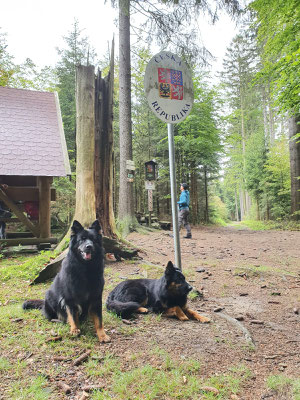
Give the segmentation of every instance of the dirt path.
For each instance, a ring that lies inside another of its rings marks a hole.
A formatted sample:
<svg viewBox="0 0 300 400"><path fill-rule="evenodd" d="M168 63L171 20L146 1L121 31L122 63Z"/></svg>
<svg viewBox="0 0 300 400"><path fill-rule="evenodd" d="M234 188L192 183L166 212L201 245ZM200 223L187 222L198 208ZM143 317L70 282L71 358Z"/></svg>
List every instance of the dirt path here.
<svg viewBox="0 0 300 400"><path fill-rule="evenodd" d="M270 374L285 374L291 377L296 377L300 366L300 324L300 308L300 262L299 254L300 232L268 231L254 231L232 227L225 228L209 228L193 229L193 240L181 239L181 246L183 270L188 280L205 296L192 302L193 307L212 319L212 324L203 325L192 322L183 323L173 320L163 320L159 329L151 329L151 339L160 346L173 354L200 359L204 364L203 374L224 373L229 367L244 364L250 369L253 375L250 385L244 388L242 399L278 399L266 388L265 381ZM168 232L159 231L143 235L133 232L128 239L143 250L142 257L151 263L163 266L170 260L174 261L173 239ZM137 266L128 264L121 269L124 275L133 273ZM247 329L255 345L249 344L241 328ZM240 319L240 325L227 320L226 316ZM143 339L137 337L135 346L142 347Z"/></svg>

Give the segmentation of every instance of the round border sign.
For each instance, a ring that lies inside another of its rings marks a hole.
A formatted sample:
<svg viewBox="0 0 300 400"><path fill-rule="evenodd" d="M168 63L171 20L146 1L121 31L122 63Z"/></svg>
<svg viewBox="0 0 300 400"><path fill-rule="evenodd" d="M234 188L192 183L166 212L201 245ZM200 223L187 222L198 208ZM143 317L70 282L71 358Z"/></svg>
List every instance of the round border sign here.
<svg viewBox="0 0 300 400"><path fill-rule="evenodd" d="M154 114L161 120L166 123L176 124L184 120L190 112L192 108L194 98L193 91L193 83L191 73L186 63L177 56L170 52L162 51L154 56L149 62L146 69L144 80L144 88L148 103Z"/></svg>

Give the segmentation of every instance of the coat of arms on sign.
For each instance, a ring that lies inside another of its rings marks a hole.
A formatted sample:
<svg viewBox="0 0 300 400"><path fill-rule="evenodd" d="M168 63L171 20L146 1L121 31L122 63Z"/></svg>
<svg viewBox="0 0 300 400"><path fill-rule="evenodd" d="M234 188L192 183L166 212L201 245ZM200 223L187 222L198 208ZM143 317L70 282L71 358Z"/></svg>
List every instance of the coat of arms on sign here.
<svg viewBox="0 0 300 400"><path fill-rule="evenodd" d="M164 68L158 68L159 95L162 99L163 98L178 100L183 100L183 84L182 71Z"/></svg>

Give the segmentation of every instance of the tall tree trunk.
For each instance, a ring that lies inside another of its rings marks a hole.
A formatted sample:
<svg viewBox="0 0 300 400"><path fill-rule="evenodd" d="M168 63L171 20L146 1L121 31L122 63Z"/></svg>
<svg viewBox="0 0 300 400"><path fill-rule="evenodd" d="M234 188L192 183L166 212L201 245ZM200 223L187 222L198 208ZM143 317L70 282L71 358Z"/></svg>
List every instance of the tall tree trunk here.
<svg viewBox="0 0 300 400"><path fill-rule="evenodd" d="M118 217L119 221L123 221L126 219L130 224L134 217L133 185L132 182L128 182L126 164L126 160L132 160L131 103L131 73L130 50L130 0L119 0L119 60L120 64L119 71L119 117L120 147L120 166L119 189L119 210Z"/></svg>
<svg viewBox="0 0 300 400"><path fill-rule="evenodd" d="M289 139L290 163L291 185L291 210L292 218L296 220L300 220L300 158L300 138L294 139L293 138L295 135L300 133L300 113L290 118L289 123ZM293 215L296 211L298 214Z"/></svg>
<svg viewBox="0 0 300 400"><path fill-rule="evenodd" d="M240 186L239 194L240 204L240 215L241 221L244 219L245 215L245 194L244 189Z"/></svg>
<svg viewBox="0 0 300 400"><path fill-rule="evenodd" d="M269 129L268 116L267 103L266 94L266 90L264 86L263 85L262 90L263 115L264 127L264 135L265 143L266 147L269 147L270 141Z"/></svg>
<svg viewBox="0 0 300 400"><path fill-rule="evenodd" d="M74 219L77 219L83 226L87 226L96 219L95 196L94 169L95 139L95 115L94 111L95 103L95 91L94 66L78 66L76 72L76 109L77 113L76 124L76 133L77 160L76 169L76 203Z"/></svg>
<svg viewBox="0 0 300 400"><path fill-rule="evenodd" d="M208 204L208 190L207 173L207 168L208 167L204 166L204 181L205 199L205 222L208 223L209 223L209 219Z"/></svg>
<svg viewBox="0 0 300 400"><path fill-rule="evenodd" d="M101 71L98 70L97 76L95 82L95 168L95 183L96 205L96 215L100 222L104 235L113 238L117 237L116 232L113 204L113 116L113 100L114 78L114 41L112 47L110 69L108 74L105 78L101 78Z"/></svg>
<svg viewBox="0 0 300 400"><path fill-rule="evenodd" d="M242 177L243 183L243 187L244 187L246 172L246 159L245 155L246 151L246 133L245 126L244 105L244 96L242 90L241 91L240 97L241 111L241 131L242 143L243 165L243 173ZM249 196L247 192L243 189L241 193L242 197L243 207L241 207L241 220L243 220L245 215L249 212Z"/></svg>
<svg viewBox="0 0 300 400"><path fill-rule="evenodd" d="M198 195L197 180L197 175L195 169L194 162L191 168L191 186L190 184L191 199L192 219L191 217L192 222L194 225L198 223Z"/></svg>
<svg viewBox="0 0 300 400"><path fill-rule="evenodd" d="M238 203L237 194L237 190L235 187L235 216L237 223L239 220L239 214Z"/></svg>
<svg viewBox="0 0 300 400"><path fill-rule="evenodd" d="M267 99L268 103L269 117L270 141L270 146L272 146L274 145L275 137L275 125L274 114L271 100L270 87L270 83L268 86L268 95Z"/></svg>

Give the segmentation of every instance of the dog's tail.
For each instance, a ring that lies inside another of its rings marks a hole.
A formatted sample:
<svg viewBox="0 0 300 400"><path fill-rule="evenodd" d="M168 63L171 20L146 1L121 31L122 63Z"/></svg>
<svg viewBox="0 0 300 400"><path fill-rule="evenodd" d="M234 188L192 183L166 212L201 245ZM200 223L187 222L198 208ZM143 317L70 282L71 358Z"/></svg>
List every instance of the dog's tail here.
<svg viewBox="0 0 300 400"><path fill-rule="evenodd" d="M45 301L43 300L27 300L23 303L22 307L24 310L29 309L42 309L45 303Z"/></svg>
<svg viewBox="0 0 300 400"><path fill-rule="evenodd" d="M114 312L119 316L123 318L127 318L131 316L131 314L135 312L139 309L140 305L139 303L135 302L122 302L108 298L106 304L107 309L110 311Z"/></svg>

